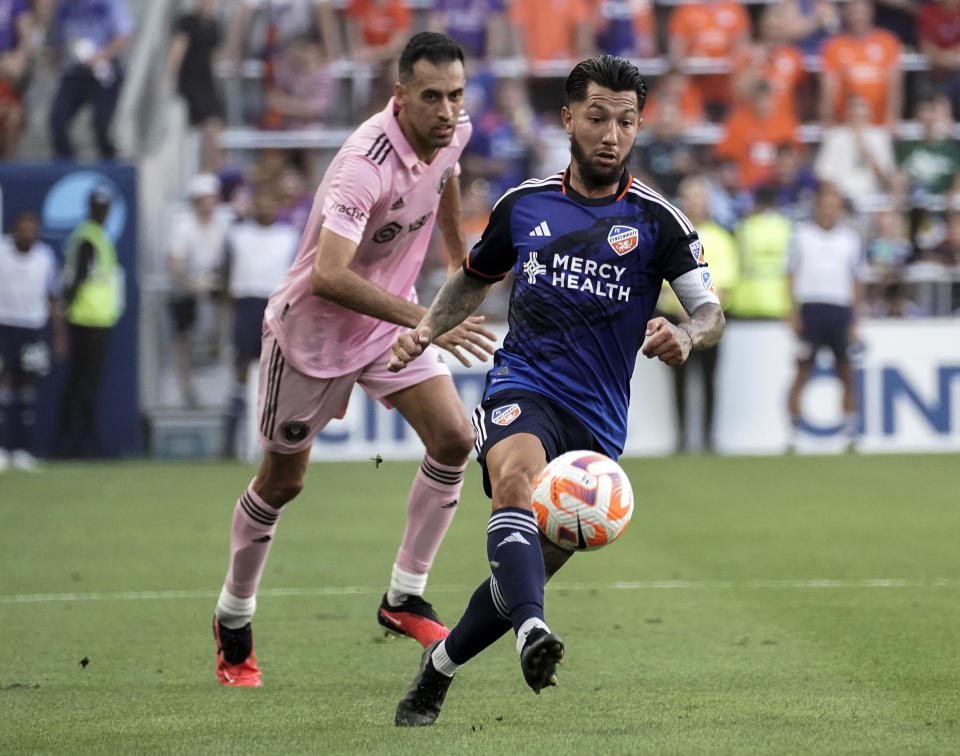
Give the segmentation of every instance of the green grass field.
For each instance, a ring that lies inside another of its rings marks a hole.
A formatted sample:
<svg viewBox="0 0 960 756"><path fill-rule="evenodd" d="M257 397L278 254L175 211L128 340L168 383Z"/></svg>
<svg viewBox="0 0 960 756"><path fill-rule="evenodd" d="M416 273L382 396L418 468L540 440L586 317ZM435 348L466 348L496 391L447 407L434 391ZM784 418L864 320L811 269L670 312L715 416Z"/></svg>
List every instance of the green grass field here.
<svg viewBox="0 0 960 756"><path fill-rule="evenodd" d="M0 485L0 753L194 753L549 754L850 753L917 754L960 753L960 456L625 459L638 499L633 522L621 541L597 553L577 555L547 588L547 619L568 647L559 686L535 697L523 683L511 638L502 640L458 673L437 726L410 730L393 727L394 707L415 673L421 649L414 641L383 638L374 621L400 535L413 463L313 465L305 491L284 515L265 575L254 629L265 685L262 689L224 689L216 682L210 620L226 565L229 521L234 502L253 473L249 465L136 463L49 465L42 474L4 473ZM486 576L484 529L489 510L472 463L460 509L435 564L427 594L448 623L454 623L474 586Z"/></svg>

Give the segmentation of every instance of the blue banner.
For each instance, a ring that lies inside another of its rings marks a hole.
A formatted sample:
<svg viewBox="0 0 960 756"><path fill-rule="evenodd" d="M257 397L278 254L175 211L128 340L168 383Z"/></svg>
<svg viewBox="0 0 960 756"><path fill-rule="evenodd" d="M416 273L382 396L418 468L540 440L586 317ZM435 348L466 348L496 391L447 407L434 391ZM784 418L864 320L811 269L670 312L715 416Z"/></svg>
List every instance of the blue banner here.
<svg viewBox="0 0 960 756"><path fill-rule="evenodd" d="M117 249L118 260L124 271L126 298L125 312L111 334L110 351L97 402L97 433L103 453L108 456L128 456L140 453L141 430L138 403L138 360L137 215L136 168L111 162L93 165L66 162L44 164L0 163L0 210L3 232L9 234L11 221L20 211L31 210L41 217L41 238L52 246L62 263L65 242L73 229L88 216L88 196L95 186L107 186L112 190L113 198L105 226ZM38 440L41 452L48 453L55 448L61 391L67 370L66 364L56 364L50 376L41 384L38 410Z"/></svg>

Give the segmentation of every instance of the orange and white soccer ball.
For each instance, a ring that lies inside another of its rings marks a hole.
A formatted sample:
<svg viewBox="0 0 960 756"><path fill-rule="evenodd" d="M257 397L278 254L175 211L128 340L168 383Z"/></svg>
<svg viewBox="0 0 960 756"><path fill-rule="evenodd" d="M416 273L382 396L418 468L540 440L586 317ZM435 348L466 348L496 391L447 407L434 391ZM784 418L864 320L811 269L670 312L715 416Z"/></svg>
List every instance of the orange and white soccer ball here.
<svg viewBox="0 0 960 756"><path fill-rule="evenodd" d="M634 507L632 487L626 474L615 461L600 453L586 450L567 452L548 463L535 482L532 505L540 529L552 543L569 550L594 550L611 543L621 535L631 520Z"/></svg>

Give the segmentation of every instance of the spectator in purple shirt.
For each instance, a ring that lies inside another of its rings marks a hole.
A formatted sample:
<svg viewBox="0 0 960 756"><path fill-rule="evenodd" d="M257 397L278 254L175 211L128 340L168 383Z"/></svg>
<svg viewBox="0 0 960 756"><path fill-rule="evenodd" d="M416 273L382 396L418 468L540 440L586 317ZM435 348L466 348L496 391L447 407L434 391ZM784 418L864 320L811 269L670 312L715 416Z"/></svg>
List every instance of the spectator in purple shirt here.
<svg viewBox="0 0 960 756"><path fill-rule="evenodd" d="M22 110L21 93L30 54L30 38L32 26L32 17L27 0L0 0L0 158L10 158L15 150L22 123Z"/></svg>
<svg viewBox="0 0 960 756"><path fill-rule="evenodd" d="M433 13L429 22L429 30L447 34L461 45L468 56L480 60L485 60L506 56L505 42L509 37L505 14L506 8L504 0L437 0L433 7Z"/></svg>
<svg viewBox="0 0 960 756"><path fill-rule="evenodd" d="M61 58L62 72L58 88L51 107L50 126L54 152L58 158L73 159L74 150L69 138L70 125L80 108L88 104L92 105L95 136L101 157L109 159L115 156L115 148L109 136L109 129L121 87L122 71L119 58L131 41L134 25L124 0L60 0L54 12L51 31L53 44Z"/></svg>

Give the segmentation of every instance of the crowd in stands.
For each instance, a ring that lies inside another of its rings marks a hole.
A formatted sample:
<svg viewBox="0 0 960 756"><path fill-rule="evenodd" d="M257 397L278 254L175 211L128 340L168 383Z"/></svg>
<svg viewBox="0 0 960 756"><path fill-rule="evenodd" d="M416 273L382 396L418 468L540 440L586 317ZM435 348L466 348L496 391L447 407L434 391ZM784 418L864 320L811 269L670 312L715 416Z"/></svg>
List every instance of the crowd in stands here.
<svg viewBox="0 0 960 756"><path fill-rule="evenodd" d="M558 127L565 75L575 61L602 52L632 57L647 76L650 91L631 172L672 200L709 225L715 240L728 234L739 256L737 282L727 282L729 316L782 318L784 301L765 306L756 280L784 274L792 222L810 217L818 186L827 181L845 196L850 222L862 233L868 298L865 308L873 316L910 317L960 312L960 147L957 142L960 107L960 0L797 0L673 2L638 0L196 0L182 3L172 23L166 73L170 93L177 92L202 143L197 171L216 177L223 205L234 220L256 216L254 197L273 194L277 222L302 230L316 184L333 151L310 146L309 134L343 132L382 106L393 90L397 52L414 30L443 30L461 43L468 57L466 106L474 131L462 162L463 207L468 239L478 238L493 203L511 185L560 170L567 143ZM15 156L31 69L40 58L55 60L60 73L47 124L51 157L72 157L69 123L84 104L93 107L94 144L102 159L115 156L108 128L124 77L124 54L136 35L127 0L0 0L0 156ZM304 134L302 147L223 150L221 135L227 129ZM421 298L428 299L443 277L442 253L435 249L436 270L425 270ZM503 315L502 300L493 299L488 311ZM192 390L186 381L183 395L192 402Z"/></svg>
<svg viewBox="0 0 960 756"><path fill-rule="evenodd" d="M910 293L921 287L905 272L914 262L960 267L951 239L960 171L956 118L960 110L960 1L778 0L750 4L723 0L676 4L637 0L347 0L241 0L238 12L225 13L215 0L202 0L195 11L180 18L175 27L171 74L189 106L192 122L214 136L227 120L219 90L232 76L243 80L232 125L262 130L332 130L351 126L381 106L391 89L398 46L416 29L442 30L461 42L468 56L468 108L475 130L463 161L463 183L479 230L491 205L502 192L528 177L556 171L550 142L562 100L562 82L571 62L601 52L631 56L647 74L650 88L643 129L631 170L673 201L684 178L704 179L709 190L710 217L731 233L758 209L758 198L791 221L809 216L816 187L823 181L836 185L848 202L851 220L863 234L873 311L942 314L960 307L956 294L948 304L926 300L906 309L888 303L885 292ZM241 165L246 184L292 155L310 185L326 163L317 151L283 151L265 156L225 154L206 139L202 168L229 178Z"/></svg>

